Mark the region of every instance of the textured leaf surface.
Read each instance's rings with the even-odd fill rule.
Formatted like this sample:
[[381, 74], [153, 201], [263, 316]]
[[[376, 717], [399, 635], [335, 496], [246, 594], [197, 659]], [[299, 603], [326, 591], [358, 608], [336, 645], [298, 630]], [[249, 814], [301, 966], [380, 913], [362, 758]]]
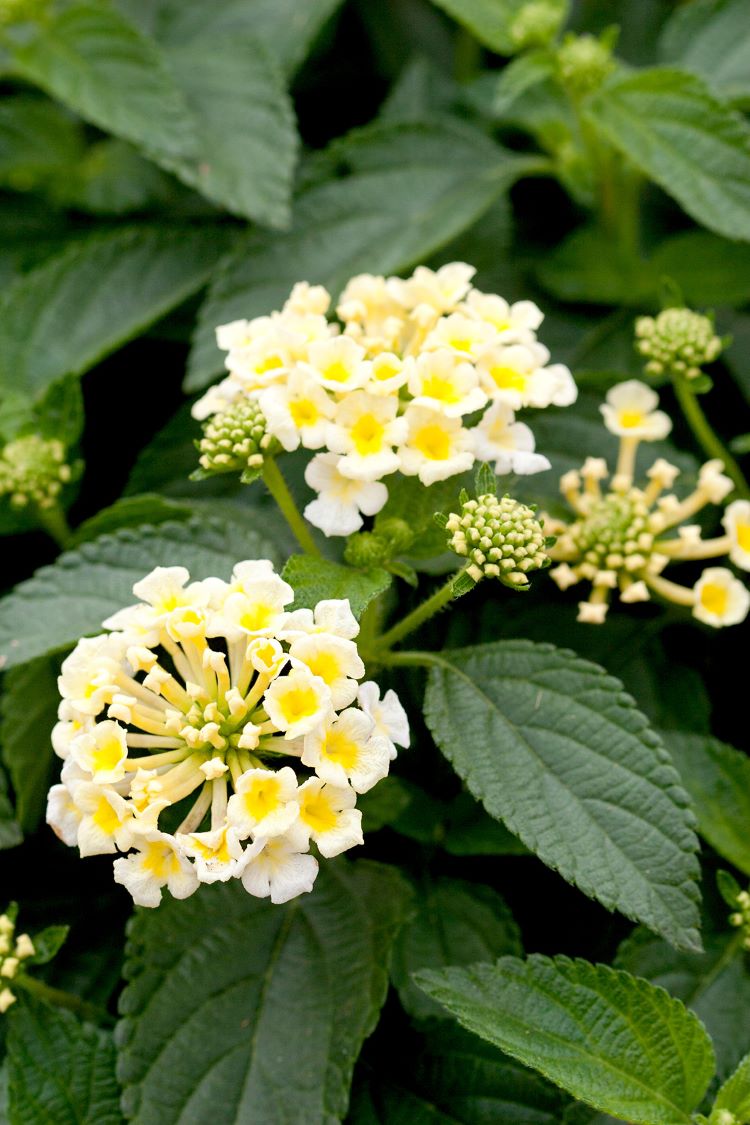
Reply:
[[442, 653], [430, 671], [425, 702], [426, 720], [436, 742], [476, 797], [535, 853], [569, 881], [610, 908], [642, 921], [680, 947], [699, 948], [695, 847], [687, 796], [664, 748], [618, 680], [568, 651], [525, 641], [511, 641]]
[[702, 735], [672, 731], [664, 734], [666, 743], [685, 786], [692, 799], [698, 822], [698, 831], [722, 856], [750, 876], [750, 839], [747, 834], [750, 823], [750, 759], [743, 753], [713, 738]]
[[742, 0], [693, 0], [676, 10], [662, 32], [659, 47], [662, 60], [702, 76], [715, 92], [728, 98], [746, 100], [750, 95], [750, 7]]
[[97, 234], [72, 246], [8, 286], [0, 297], [0, 385], [35, 393], [56, 379], [69, 373], [80, 374], [191, 295], [204, 284], [225, 243], [222, 233], [215, 228], [185, 230], [124, 228], [111, 233]]
[[193, 151], [196, 140], [188, 108], [155, 43], [141, 33], [114, 9], [105, 4], [73, 3], [52, 18], [36, 25], [30, 40], [12, 45], [12, 59], [23, 77], [39, 85], [87, 120], [107, 131], [144, 146], [179, 155]]
[[291, 231], [279, 236], [251, 233], [239, 243], [216, 277], [201, 312], [186, 387], [198, 390], [222, 370], [222, 356], [215, 343], [215, 327], [237, 318], [259, 316], [279, 307], [300, 277], [338, 291], [349, 277], [364, 270], [376, 273], [398, 270], [424, 258], [477, 219], [526, 167], [528, 162], [505, 151], [476, 130], [455, 123], [438, 126], [374, 125], [332, 145], [324, 158], [335, 177], [307, 188], [296, 203]]
[[606, 138], [683, 206], [686, 212], [701, 224], [728, 238], [750, 240], [750, 129], [742, 118], [717, 99], [698, 76], [667, 68], [655, 68], [612, 78], [586, 105], [586, 116]]
[[643, 928], [638, 928], [618, 949], [616, 966], [664, 988], [694, 1011], [706, 1028], [714, 1045], [719, 1076], [725, 1077], [738, 1062], [750, 1039], [750, 973], [741, 949], [741, 937], [736, 930], [704, 933], [704, 952], [699, 954], [676, 951], [665, 942]]
[[283, 576], [295, 591], [295, 600], [292, 608], [313, 608], [321, 599], [348, 599], [353, 613], [358, 619], [369, 603], [387, 589], [392, 581], [391, 575], [383, 569], [377, 567], [364, 571], [322, 559], [293, 554], [284, 567]]
[[80, 1022], [69, 1012], [40, 1003], [25, 995], [14, 1006], [8, 1017], [8, 1098], [9, 1118], [13, 1125], [40, 1125], [43, 1121], [56, 1125], [120, 1125], [119, 1092], [115, 1074], [115, 1053], [111, 1034]]
[[274, 548], [243, 522], [207, 518], [176, 524], [164, 524], [155, 529], [123, 530], [64, 554], [51, 566], [43, 568], [21, 585], [0, 604], [0, 661], [5, 668], [25, 662], [48, 651], [74, 643], [82, 635], [100, 633], [102, 620], [115, 611], [133, 602], [132, 585], [156, 566], [185, 565], [195, 579], [213, 576], [228, 578], [234, 564], [242, 559], [263, 557], [275, 559]]
[[83, 146], [81, 127], [68, 113], [47, 98], [22, 94], [11, 96], [6, 95], [0, 105], [0, 183], [16, 190], [23, 190], [44, 184], [50, 176], [68, 174], [71, 166], [80, 158]]
[[54, 758], [50, 737], [53, 725], [56, 721], [59, 695], [57, 688], [59, 659], [43, 656], [27, 664], [10, 670], [5, 678], [0, 705], [0, 750], [14, 789], [16, 800], [16, 815], [23, 831], [30, 832], [36, 828], [44, 812], [47, 791], [49, 787]]
[[401, 930], [394, 946], [392, 976], [404, 1008], [415, 1018], [445, 1015], [444, 1011], [424, 994], [412, 981], [412, 973], [423, 968], [438, 968], [449, 965], [462, 965], [480, 961], [493, 961], [502, 954], [521, 954], [520, 934], [512, 916], [502, 898], [488, 887], [459, 880], [439, 879], [420, 888], [416, 902], [416, 913]]
[[719, 1091], [714, 1104], [714, 1109], [725, 1110], [734, 1115], [736, 1121], [741, 1121], [750, 1114], [750, 1055], [746, 1055], [735, 1071]]
[[346, 1112], [352, 1068], [363, 1040], [372, 1030], [385, 995], [390, 944], [408, 903], [408, 889], [393, 869], [366, 863], [351, 864], [323, 862], [314, 891], [281, 908], [251, 897], [237, 883], [203, 887], [185, 903], [170, 900], [157, 911], [138, 913], [130, 927], [126, 973], [129, 983], [119, 1002], [122, 1019], [118, 1027], [119, 1076], [125, 1087], [123, 1108], [142, 1125], [214, 1125], [219, 1097], [221, 1118], [228, 1121], [283, 1122], [287, 1125], [335, 1125]]
[[642, 1125], [674, 1125], [688, 1123], [714, 1072], [714, 1057], [709, 1037], [696, 1017], [664, 991], [621, 971], [585, 962], [534, 955], [525, 961], [506, 956], [493, 965], [421, 971], [416, 978], [425, 991], [449, 1010], [460, 1023], [594, 1107]]

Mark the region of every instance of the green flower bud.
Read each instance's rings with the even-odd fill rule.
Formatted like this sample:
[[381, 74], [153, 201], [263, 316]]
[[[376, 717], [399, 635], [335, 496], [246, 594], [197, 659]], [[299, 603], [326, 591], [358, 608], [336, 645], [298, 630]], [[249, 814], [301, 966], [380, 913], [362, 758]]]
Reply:
[[657, 317], [639, 317], [635, 324], [636, 348], [648, 361], [645, 366], [646, 373], [656, 376], [666, 373], [681, 375], [690, 380], [700, 377], [703, 366], [714, 361], [722, 351], [723, 344], [721, 338], [715, 334], [712, 318], [685, 308], [670, 308], [662, 311]]
[[602, 39], [589, 34], [578, 36], [570, 34], [565, 37], [557, 52], [557, 68], [560, 81], [574, 98], [581, 98], [591, 93], [600, 87], [607, 76], [615, 67], [612, 51], [613, 44], [606, 32]]
[[210, 474], [242, 471], [261, 467], [266, 454], [274, 452], [277, 446], [274, 438], [266, 432], [266, 421], [257, 403], [249, 399], [239, 399], [208, 419], [204, 426], [204, 433], [198, 444], [200, 454], [199, 463], [204, 472]]
[[0, 495], [9, 496], [12, 507], [23, 508], [31, 503], [42, 509], [50, 508], [55, 504], [64, 484], [70, 481], [72, 476], [71, 466], [66, 463], [66, 450], [62, 442], [43, 438], [35, 433], [17, 439], [7, 444], [0, 454]]
[[564, 16], [564, 7], [546, 0], [533, 0], [519, 11], [510, 28], [511, 39], [519, 50], [546, 45], [552, 42], [559, 30]]
[[444, 528], [450, 533], [447, 546], [457, 554], [467, 559], [466, 574], [476, 582], [484, 577], [497, 578], [508, 586], [519, 588], [528, 586], [528, 572], [548, 566], [550, 561], [546, 551], [546, 541], [542, 525], [532, 509], [507, 496], [500, 498], [488, 492], [475, 499], [464, 499], [459, 513], [450, 513]]
[[351, 566], [364, 569], [380, 565], [390, 558], [390, 546], [388, 540], [378, 532], [372, 531], [366, 531], [351, 535], [347, 541], [344, 552], [344, 559]]

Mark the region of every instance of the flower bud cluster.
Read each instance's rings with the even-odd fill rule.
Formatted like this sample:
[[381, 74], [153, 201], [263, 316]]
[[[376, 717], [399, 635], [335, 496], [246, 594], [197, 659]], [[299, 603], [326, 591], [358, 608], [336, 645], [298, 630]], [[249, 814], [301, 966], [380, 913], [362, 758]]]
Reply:
[[703, 540], [699, 526], [687, 522], [709, 503], [721, 504], [733, 489], [732, 481], [722, 472], [723, 464], [713, 459], [702, 466], [695, 489], [682, 500], [670, 490], [680, 470], [662, 458], [656, 458], [647, 473], [648, 481], [642, 488], [634, 483], [635, 458], [640, 441], [660, 440], [671, 430], [671, 420], [656, 408], [659, 399], [653, 390], [634, 380], [611, 388], [601, 409], [607, 428], [621, 439], [618, 461], [608, 489], [602, 487], [609, 476], [609, 467], [604, 459], [588, 457], [581, 469], [568, 472], [561, 479], [561, 490], [575, 516], [568, 522], [550, 519], [548, 524], [558, 539], [549, 552], [556, 565], [550, 575], [563, 590], [582, 581], [591, 583], [590, 598], [579, 603], [579, 621], [598, 624], [604, 622], [612, 590], [619, 589], [621, 600], [627, 603], [649, 600], [653, 594], [691, 609], [696, 619], [717, 628], [742, 622], [750, 609], [750, 593], [728, 567], [707, 567], [691, 588], [663, 578], [663, 571], [671, 563], [727, 556], [741, 570], [750, 571], [750, 501], [736, 501], [728, 505], [723, 515], [724, 535]]
[[28, 934], [24, 933], [16, 935], [14, 909], [0, 915], [0, 1014], [4, 1013], [15, 1002], [16, 997], [10, 985], [16, 976], [23, 961], [35, 954], [34, 944]]
[[372, 532], [361, 532], [350, 537], [345, 547], [344, 558], [349, 565], [364, 568], [380, 565], [389, 561], [397, 555], [405, 552], [414, 540], [414, 533], [410, 526], [402, 519], [395, 517], [379, 521]]
[[698, 378], [702, 373], [701, 368], [717, 359], [723, 348], [723, 341], [715, 332], [712, 319], [687, 308], [668, 308], [654, 317], [646, 316], [636, 319], [635, 329], [637, 351], [648, 360], [644, 368], [649, 375], [676, 374], [690, 380]]
[[529, 586], [528, 572], [549, 566], [550, 561], [546, 550], [547, 544], [542, 525], [534, 510], [508, 496], [500, 498], [490, 492], [462, 502], [460, 513], [450, 513], [445, 526], [450, 535], [448, 545], [456, 554], [467, 559], [466, 574], [476, 582], [484, 578], [496, 578], [508, 586], [517, 588]]
[[565, 36], [557, 52], [557, 68], [560, 81], [574, 98], [582, 98], [599, 88], [615, 66], [612, 54], [612, 43], [607, 41], [607, 37], [599, 38], [588, 33], [580, 36], [571, 33]]
[[745, 949], [750, 950], [750, 892], [743, 890], [737, 894], [736, 903], [736, 909], [730, 916], [729, 920], [731, 925], [737, 928], [741, 928], [743, 932], [743, 945]]
[[62, 699], [51, 742], [63, 762], [61, 782], [49, 791], [47, 820], [61, 839], [84, 855], [126, 853], [114, 862], [114, 880], [127, 888], [139, 906], [157, 906], [165, 885], [176, 898], [191, 895], [200, 884], [239, 878], [249, 893], [281, 903], [312, 889], [319, 865], [311, 846], [327, 859], [363, 842], [357, 798], [386, 776], [398, 745], [409, 745], [408, 721], [394, 691], [381, 698], [376, 683], [358, 683], [366, 671], [355, 642], [359, 628], [346, 599], [322, 601], [313, 609], [287, 610], [295, 593], [266, 560], [237, 563], [229, 583], [216, 578], [191, 583], [183, 567], [158, 568], [133, 586], [139, 601], [103, 622], [111, 632], [81, 640], [63, 664], [58, 686]]
[[269, 452], [275, 440], [266, 431], [266, 422], [258, 403], [250, 399], [241, 399], [227, 405], [224, 409], [211, 416], [205, 423], [203, 436], [198, 443], [200, 467], [206, 473], [214, 474], [236, 471], [243, 472], [249, 469], [258, 469], [263, 465], [264, 454]]
[[70, 465], [66, 463], [66, 449], [62, 442], [54, 439], [45, 439], [36, 434], [29, 434], [7, 443], [0, 453], [0, 495], [8, 496], [13, 507], [20, 509], [32, 504], [41, 509], [50, 508], [56, 503], [63, 486], [71, 480], [72, 472]]
[[[547, 459], [536, 453], [532, 430], [514, 417], [518, 409], [570, 405], [578, 393], [568, 368], [549, 362], [551, 355], [536, 337], [543, 315], [530, 300], [513, 303], [471, 287], [474, 267], [455, 261], [435, 271], [419, 266], [408, 279], [363, 274], [349, 280], [329, 320], [330, 295], [322, 286], [295, 285], [282, 309], [249, 321], [243, 319], [217, 328], [218, 345], [227, 352], [228, 376], [194, 405], [193, 416], [202, 421], [240, 402], [255, 402], [265, 418], [266, 431], [288, 452], [301, 447], [314, 452], [305, 471], [306, 482], [318, 495], [306, 508], [305, 517], [327, 535], [351, 535], [364, 527], [363, 517], [376, 515], [388, 500], [387, 478], [396, 473], [417, 477], [426, 486], [469, 470], [476, 460], [493, 462], [497, 473], [533, 473], [549, 467]], [[231, 466], [232, 449], [219, 444], [200, 450], [212, 465]], [[211, 442], [232, 442], [219, 426]]]
[[564, 8], [559, 4], [544, 0], [532, 0], [523, 6], [515, 17], [510, 28], [510, 36], [516, 48], [520, 50], [543, 46], [552, 42], [557, 34], [564, 18]]

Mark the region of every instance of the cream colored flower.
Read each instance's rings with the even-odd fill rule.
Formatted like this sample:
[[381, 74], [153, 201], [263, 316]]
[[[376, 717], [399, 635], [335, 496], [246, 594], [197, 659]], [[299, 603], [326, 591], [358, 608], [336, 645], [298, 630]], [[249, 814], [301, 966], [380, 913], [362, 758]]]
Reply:
[[649, 387], [637, 380], [629, 380], [611, 388], [606, 397], [606, 403], [600, 407], [607, 428], [610, 432], [619, 436], [651, 441], [664, 439], [672, 429], [671, 419], [663, 412], [656, 409], [659, 400], [657, 394]]
[[474, 461], [471, 432], [464, 428], [460, 419], [447, 417], [444, 413], [418, 406], [409, 406], [404, 416], [408, 426], [408, 433], [404, 444], [398, 451], [401, 461], [401, 471], [406, 475], [418, 475], [423, 484], [429, 485], [470, 469]]
[[458, 417], [475, 412], [486, 405], [487, 396], [479, 385], [479, 378], [473, 365], [458, 358], [455, 353], [446, 349], [439, 349], [433, 352], [425, 352], [417, 358], [409, 377], [408, 388], [415, 406], [422, 406], [443, 412], [447, 417]]
[[342, 455], [337, 463], [337, 472], [354, 480], [375, 481], [399, 469], [400, 461], [393, 448], [404, 440], [407, 428], [405, 420], [397, 417], [398, 399], [374, 396], [364, 391], [354, 391], [343, 399], [337, 406], [333, 421], [327, 427], [326, 444], [331, 451]]
[[362, 515], [375, 515], [385, 504], [388, 498], [387, 486], [379, 482], [358, 480], [344, 475], [339, 469], [340, 455], [333, 453], [316, 454], [305, 469], [305, 479], [308, 485], [318, 493], [317, 499], [308, 503], [304, 512], [305, 518], [327, 536], [347, 536], [363, 527]]
[[728, 569], [720, 567], [709, 567], [703, 573], [693, 588], [694, 599], [693, 614], [698, 620], [715, 627], [731, 626], [741, 623], [745, 618], [750, 608], [750, 594], [744, 585]]
[[750, 570], [750, 501], [744, 500], [736, 500], [726, 508], [722, 521], [727, 534], [730, 538], [729, 558], [736, 566], [746, 571]]

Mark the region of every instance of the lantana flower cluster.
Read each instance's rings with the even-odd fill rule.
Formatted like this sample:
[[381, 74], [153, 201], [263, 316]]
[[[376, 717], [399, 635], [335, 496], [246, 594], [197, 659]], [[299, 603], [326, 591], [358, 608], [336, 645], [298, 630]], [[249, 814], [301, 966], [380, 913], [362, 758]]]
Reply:
[[35, 954], [35, 947], [28, 933], [16, 934], [16, 907], [13, 903], [10, 909], [0, 915], [0, 1014], [5, 1013], [16, 1000], [16, 996], [11, 986], [24, 961]]
[[[228, 376], [194, 404], [193, 415], [201, 421], [228, 411], [234, 427], [237, 401], [255, 400], [265, 419], [266, 431], [288, 452], [301, 446], [314, 452], [304, 477], [318, 495], [306, 508], [305, 517], [327, 535], [349, 535], [363, 527], [363, 518], [380, 512], [388, 497], [386, 479], [396, 472], [418, 477], [425, 486], [471, 469], [475, 460], [494, 463], [496, 473], [532, 473], [550, 467], [546, 458], [536, 452], [530, 427], [516, 420], [515, 412], [525, 407], [567, 406], [576, 400], [576, 386], [567, 367], [549, 363], [550, 354], [535, 335], [544, 316], [532, 301], [509, 302], [471, 287], [474, 267], [456, 261], [435, 271], [420, 265], [409, 279], [362, 274], [349, 280], [336, 307], [336, 320], [327, 319], [332, 297], [323, 287], [297, 283], [280, 312], [224, 325], [217, 330], [218, 345], [227, 352]], [[224, 465], [234, 464], [233, 448], [226, 447]], [[256, 432], [253, 455], [263, 447]]]
[[583, 581], [591, 584], [590, 596], [579, 604], [579, 621], [599, 624], [605, 620], [611, 593], [618, 589], [623, 603], [645, 601], [655, 595], [692, 609], [694, 617], [716, 628], [741, 623], [750, 609], [750, 594], [745, 586], [727, 566], [708, 566], [691, 588], [665, 578], [663, 572], [669, 564], [726, 557], [740, 570], [750, 571], [750, 502], [738, 499], [726, 506], [722, 518], [724, 535], [703, 539], [700, 526], [690, 521], [708, 504], [721, 505], [735, 487], [720, 460], [710, 460], [701, 467], [695, 489], [682, 500], [671, 490], [681, 470], [662, 458], [655, 459], [647, 473], [648, 480], [641, 488], [634, 483], [636, 453], [641, 442], [660, 440], [669, 434], [672, 424], [667, 414], [657, 409], [658, 395], [637, 379], [613, 386], [601, 408], [606, 427], [620, 438], [618, 461], [608, 487], [609, 468], [603, 458], [588, 457], [581, 468], [564, 474], [560, 487], [575, 516], [569, 523], [548, 517], [544, 526], [558, 537], [549, 554], [558, 565], [549, 573], [562, 590]]
[[105, 634], [81, 640], [64, 662], [58, 684], [62, 699], [52, 741], [63, 762], [61, 783], [50, 789], [47, 820], [64, 843], [78, 847], [82, 856], [123, 852], [114, 863], [114, 880], [127, 888], [139, 906], [157, 906], [165, 886], [177, 899], [191, 895], [200, 884], [239, 878], [248, 892], [280, 904], [312, 888], [319, 867], [310, 845], [323, 857], [333, 857], [364, 841], [356, 799], [387, 775], [397, 745], [409, 745], [408, 721], [394, 691], [381, 698], [375, 682], [358, 683], [366, 673], [355, 642], [359, 627], [347, 600], [320, 601], [314, 609], [288, 610], [295, 593], [266, 560], [238, 562], [229, 582], [214, 578], [192, 582], [185, 567], [157, 568], [133, 587], [138, 602], [104, 621]]

